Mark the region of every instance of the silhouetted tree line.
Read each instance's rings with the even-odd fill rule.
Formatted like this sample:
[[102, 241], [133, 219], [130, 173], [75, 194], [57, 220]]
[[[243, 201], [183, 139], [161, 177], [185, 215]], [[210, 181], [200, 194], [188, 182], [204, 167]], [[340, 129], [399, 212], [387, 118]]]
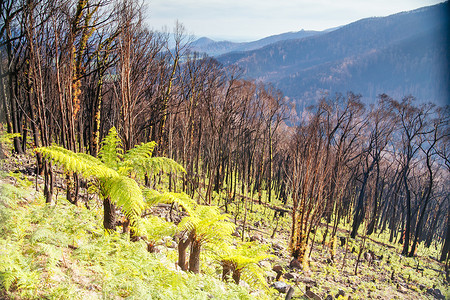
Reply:
[[[227, 211], [230, 204], [241, 203], [245, 196], [269, 202], [275, 197], [292, 209], [292, 224], [290, 244], [292, 255], [300, 260], [305, 259], [315, 227], [326, 225], [324, 240], [336, 237], [338, 225], [342, 223], [351, 224], [351, 236], [390, 232], [390, 241], [403, 243], [403, 255], [414, 255], [419, 243], [442, 245], [441, 261], [447, 259], [450, 247], [449, 162], [449, 109], [427, 105], [415, 106], [412, 96], [399, 101], [381, 94], [377, 105], [365, 106], [359, 96], [351, 93], [321, 100], [318, 104], [303, 112], [295, 126], [287, 126], [285, 121], [290, 118], [294, 109], [280, 92], [268, 85], [242, 79], [240, 71], [231, 66], [225, 67], [213, 59], [189, 52], [189, 41], [181, 24], [176, 24], [173, 34], [150, 31], [143, 22], [143, 7], [133, 0], [0, 0], [1, 76], [1, 118], [10, 133], [20, 133], [21, 137], [14, 138], [14, 152], [21, 154], [30, 147], [48, 146], [54, 142], [70, 150], [97, 155], [100, 141], [112, 126], [116, 127], [126, 150], [141, 142], [156, 141], [158, 145], [155, 153], [175, 159], [185, 167], [187, 174], [183, 176], [182, 190], [200, 202], [210, 203], [215, 192], [222, 195], [222, 204]], [[44, 191], [48, 201], [52, 199], [54, 176], [51, 165], [37, 153], [37, 172], [45, 178]], [[66, 174], [67, 199], [75, 204], [79, 199], [80, 181], [77, 174]], [[170, 188], [176, 190], [177, 186], [170, 180]]]

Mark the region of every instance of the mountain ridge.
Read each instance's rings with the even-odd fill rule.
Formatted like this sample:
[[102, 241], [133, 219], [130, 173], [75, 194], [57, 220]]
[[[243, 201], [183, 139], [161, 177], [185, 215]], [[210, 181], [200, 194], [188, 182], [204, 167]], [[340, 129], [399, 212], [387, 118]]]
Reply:
[[[448, 8], [448, 1], [439, 4], [383, 17], [365, 18], [341, 27], [335, 30], [299, 39], [283, 40], [249, 51], [231, 52], [216, 57], [224, 65], [235, 64], [242, 68], [245, 77], [272, 83], [289, 97], [298, 102], [312, 103], [318, 100], [320, 94], [344, 93], [350, 90], [363, 95], [369, 103], [373, 101], [377, 94], [386, 93], [393, 97], [400, 98], [411, 94], [423, 102], [431, 101], [440, 104], [445, 104], [448, 100], [448, 86], [450, 82], [448, 74], [449, 65], [448, 52], [448, 29], [449, 25]], [[426, 78], [404, 73], [407, 70], [428, 74]], [[417, 49], [414, 53], [409, 49], [404, 47], [405, 43]], [[340, 66], [347, 66], [341, 72], [337, 72]], [[431, 48], [427, 48], [424, 43], [428, 43]], [[383, 49], [397, 49], [391, 51]], [[367, 80], [360, 80], [361, 76]], [[369, 64], [372, 70], [367, 69]], [[335, 80], [326, 80], [330, 77]], [[392, 83], [398, 83], [395, 87]]]
[[280, 41], [286, 40], [299, 39], [327, 32], [335, 29], [331, 28], [323, 31], [303, 30], [305, 29], [295, 32], [287, 32], [266, 37], [254, 41], [246, 42], [233, 42], [225, 40], [221, 41], [216, 41], [207, 37], [201, 37], [191, 43], [190, 46], [191, 51], [195, 52], [204, 53], [210, 56], [217, 56], [231, 52], [239, 52], [255, 50], [274, 43]]

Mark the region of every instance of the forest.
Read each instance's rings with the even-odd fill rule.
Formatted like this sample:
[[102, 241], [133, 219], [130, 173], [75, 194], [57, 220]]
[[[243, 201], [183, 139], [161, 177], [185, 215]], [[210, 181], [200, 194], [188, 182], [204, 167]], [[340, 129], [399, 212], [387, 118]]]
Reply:
[[[304, 111], [297, 111], [294, 102], [270, 85], [243, 79], [241, 70], [232, 66], [225, 67], [212, 58], [190, 51], [190, 38], [182, 24], [176, 23], [172, 32], [152, 31], [144, 21], [145, 7], [135, 0], [0, 0], [0, 80], [0, 118], [2, 125], [0, 159], [30, 156], [35, 188], [43, 192], [42, 201], [55, 210], [64, 208], [62, 197], [78, 212], [63, 217], [63, 212], [54, 212], [59, 222], [73, 224], [89, 218], [82, 209], [98, 211], [102, 239], [111, 238], [106, 245], [126, 243], [118, 236], [126, 235], [131, 242], [122, 247], [129, 249], [141, 248], [152, 254], [162, 235], [176, 236], [176, 265], [182, 270], [198, 274], [203, 271], [204, 251], [215, 253], [222, 249], [219, 261], [221, 276], [239, 284], [241, 274], [250, 270], [251, 278], [265, 281], [260, 262], [272, 257], [264, 246], [248, 242], [255, 217], [251, 214], [259, 210], [265, 222], [272, 225], [269, 236], [285, 230], [285, 244], [289, 259], [308, 269], [312, 252], [329, 244], [332, 261], [337, 242], [361, 241], [359, 262], [367, 240], [382, 235], [387, 237], [386, 244], [397, 246], [402, 257], [415, 258], [419, 247], [436, 250], [434, 260], [446, 268], [442, 279], [448, 283], [450, 254], [449, 107], [440, 107], [433, 104], [417, 104], [413, 96], [396, 99], [382, 93], [375, 104], [367, 105], [362, 102], [362, 96], [351, 92], [325, 97]], [[6, 267], [0, 267], [1, 296], [10, 297], [9, 290], [21, 290], [19, 276]], [[154, 209], [169, 208], [171, 222], [164, 222], [150, 213]], [[1, 224], [11, 220], [2, 209]], [[11, 234], [3, 224], [0, 228], [3, 237]], [[2, 207], [15, 206], [1, 197]], [[92, 250], [85, 256], [100, 260]], [[69, 248], [82, 248], [69, 241]], [[348, 231], [347, 237], [342, 237], [342, 227]], [[24, 299], [36, 297], [25, 294]]]

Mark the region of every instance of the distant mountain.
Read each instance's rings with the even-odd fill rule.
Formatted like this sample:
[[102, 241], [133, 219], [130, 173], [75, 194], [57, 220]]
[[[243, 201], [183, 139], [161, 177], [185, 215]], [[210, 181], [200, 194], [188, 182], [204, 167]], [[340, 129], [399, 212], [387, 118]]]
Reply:
[[270, 44], [275, 43], [281, 41], [288, 40], [299, 39], [323, 33], [329, 31], [327, 30], [322, 32], [320, 31], [310, 31], [302, 30], [297, 32], [290, 32], [277, 35], [270, 36], [256, 41], [250, 42], [235, 43], [228, 41], [215, 41], [211, 39], [204, 37], [198, 39], [191, 43], [191, 51], [208, 54], [210, 56], [216, 56], [235, 51], [249, 51], [261, 48]]
[[399, 100], [407, 95], [413, 95], [421, 102], [448, 103], [450, 82], [449, 73], [449, 1], [445, 3], [384, 17], [363, 19], [332, 31], [323, 33], [300, 39], [283, 40], [252, 51], [231, 52], [216, 58], [225, 65], [236, 64], [242, 68], [246, 77], [271, 82], [288, 96], [295, 99], [299, 107], [310, 104], [325, 94], [345, 93], [349, 91], [362, 94], [366, 101], [372, 101], [383, 92]]

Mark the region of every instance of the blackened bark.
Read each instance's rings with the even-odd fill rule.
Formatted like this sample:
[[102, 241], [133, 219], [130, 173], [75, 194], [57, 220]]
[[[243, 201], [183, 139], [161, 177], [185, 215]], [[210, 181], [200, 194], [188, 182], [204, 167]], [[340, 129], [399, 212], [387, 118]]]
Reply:
[[357, 232], [360, 225], [362, 221], [364, 214], [364, 199], [365, 191], [367, 184], [368, 178], [376, 162], [376, 160], [374, 159], [368, 169], [364, 174], [364, 175], [360, 192], [358, 199], [357, 205], [355, 209], [355, 213], [352, 228], [351, 236], [353, 239], [356, 238]]
[[109, 197], [103, 200], [104, 212], [104, 217], [103, 224], [105, 229], [114, 231], [116, 226], [116, 215], [115, 208], [114, 204], [110, 201]]
[[67, 174], [67, 186], [66, 197], [69, 202], [75, 205], [79, 204], [78, 203], [80, 183], [80, 179], [78, 175], [79, 174], [73, 173], [73, 175]]
[[441, 214], [441, 207], [438, 207], [438, 210], [436, 214], [434, 214], [432, 224], [428, 230], [428, 234], [426, 234], [426, 236], [425, 247], [428, 248], [430, 247], [433, 240], [433, 239], [437, 224]]
[[408, 183], [406, 171], [404, 175], [403, 174], [403, 178], [406, 194], [406, 202], [407, 206], [406, 217], [406, 224], [404, 237], [402, 255], [407, 255], [408, 253], [409, 245], [410, 241], [411, 219], [411, 195]]
[[441, 252], [440, 261], [446, 261], [448, 256], [450, 256], [450, 206], [448, 206], [447, 225], [447, 231], [445, 240], [444, 245]]

